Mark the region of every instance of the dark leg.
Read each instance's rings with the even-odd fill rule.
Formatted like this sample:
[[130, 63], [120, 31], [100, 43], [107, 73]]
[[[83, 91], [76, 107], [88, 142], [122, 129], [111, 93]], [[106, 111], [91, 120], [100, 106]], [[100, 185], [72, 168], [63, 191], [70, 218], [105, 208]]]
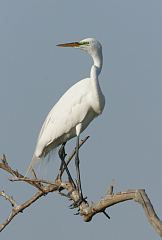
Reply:
[[61, 172], [63, 168], [64, 164], [64, 160], [66, 156], [65, 149], [66, 142], [64, 142], [61, 146], [58, 152], [58, 154], [61, 160], [61, 162], [59, 170]]
[[79, 193], [80, 197], [80, 201], [84, 201], [82, 190], [81, 185], [80, 169], [79, 166], [79, 136], [77, 136], [76, 149], [75, 162], [77, 177], [77, 186]]
[[66, 142], [62, 144], [60, 148], [58, 153], [61, 160], [60, 172], [62, 172], [63, 165], [67, 173], [69, 180], [70, 183], [75, 187], [76, 187], [74, 182], [72, 178], [66, 163], [65, 160], [66, 155], [65, 150], [65, 146]]

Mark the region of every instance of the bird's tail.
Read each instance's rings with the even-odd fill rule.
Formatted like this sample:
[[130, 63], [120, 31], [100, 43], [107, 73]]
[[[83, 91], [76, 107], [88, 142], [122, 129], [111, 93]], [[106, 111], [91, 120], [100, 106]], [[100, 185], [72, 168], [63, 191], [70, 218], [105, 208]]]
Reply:
[[31, 174], [32, 170], [34, 167], [37, 161], [41, 159], [38, 157], [37, 157], [34, 153], [31, 161], [24, 176], [25, 177], [27, 177]]

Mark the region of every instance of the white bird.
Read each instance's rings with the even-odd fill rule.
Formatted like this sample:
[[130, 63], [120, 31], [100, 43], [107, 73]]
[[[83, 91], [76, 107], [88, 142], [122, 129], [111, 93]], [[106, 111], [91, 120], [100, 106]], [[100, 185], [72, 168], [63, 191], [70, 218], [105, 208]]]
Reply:
[[76, 136], [77, 137], [76, 146], [76, 156], [75, 161], [77, 173], [78, 187], [82, 198], [81, 184], [80, 181], [79, 160], [78, 151], [79, 139], [81, 132], [83, 132], [94, 118], [101, 114], [104, 108], [105, 102], [105, 98], [101, 90], [98, 77], [101, 71], [103, 62], [102, 50], [102, 46], [98, 41], [93, 38], [89, 38], [76, 42], [62, 44], [58, 44], [57, 46], [62, 47], [72, 47], [80, 49], [85, 51], [92, 57], [93, 61], [89, 77], [81, 80], [68, 89], [65, 93], [53, 107], [47, 116], [40, 131], [37, 142], [33, 157], [28, 169], [27, 174], [32, 169], [36, 161], [43, 158], [52, 150]]

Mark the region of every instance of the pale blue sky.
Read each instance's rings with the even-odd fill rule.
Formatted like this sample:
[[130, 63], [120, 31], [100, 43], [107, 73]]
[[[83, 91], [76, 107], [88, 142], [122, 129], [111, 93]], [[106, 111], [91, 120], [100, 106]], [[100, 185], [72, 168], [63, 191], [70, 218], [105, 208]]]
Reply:
[[[38, 132], [47, 113], [60, 96], [72, 85], [79, 80], [89, 75], [91, 63], [90, 58], [84, 53], [75, 49], [61, 49], [56, 47], [56, 43], [79, 40], [89, 37], [94, 37], [101, 41], [103, 47], [104, 63], [100, 81], [106, 100], [106, 106], [102, 116], [94, 121], [81, 136], [90, 135], [91, 137], [80, 153], [82, 179], [84, 192], [90, 201], [95, 201], [102, 197], [114, 178], [116, 184], [115, 191], [122, 191], [133, 188], [145, 188], [160, 218], [162, 218], [162, 192], [161, 188], [162, 178], [162, 107], [162, 85], [161, 81], [162, 73], [161, 67], [162, 63], [162, 0], [124, 0], [78, 1], [70, 0], [66, 1], [46, 0], [0, 0], [0, 30], [1, 34], [0, 47], [0, 81], [1, 85], [0, 102], [1, 117], [0, 122], [0, 152], [6, 154], [12, 166], [24, 172], [30, 161], [33, 153]], [[102, 214], [98, 215], [89, 223], [84, 223], [80, 217], [73, 215], [73, 211], [68, 209], [69, 202], [56, 194], [51, 194], [36, 203], [22, 214], [16, 217], [13, 221], [1, 234], [1, 240], [22, 239], [52, 239], [59, 238], [63, 240], [68, 239], [110, 239], [114, 240], [129, 239], [158, 239], [157, 235], [148, 223], [141, 207], [134, 202], [124, 203], [107, 210], [112, 220], [108, 221]], [[0, 180], [0, 189], [12, 194], [19, 203], [33, 194], [33, 189], [20, 183], [8, 183], [8, 176], [1, 171]], [[8, 204], [1, 200], [0, 209], [1, 214], [0, 221], [8, 212]], [[51, 168], [55, 169], [58, 165], [57, 156]], [[74, 140], [70, 145], [74, 145]]]

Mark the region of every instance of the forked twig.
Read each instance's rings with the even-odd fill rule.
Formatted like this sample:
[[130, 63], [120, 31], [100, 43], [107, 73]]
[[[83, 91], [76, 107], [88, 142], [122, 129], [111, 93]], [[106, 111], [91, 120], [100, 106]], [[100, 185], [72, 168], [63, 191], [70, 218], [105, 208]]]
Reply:
[[0, 194], [0, 196], [4, 197], [7, 201], [9, 201], [12, 207], [17, 207], [17, 203], [16, 202], [13, 198], [14, 197], [10, 196], [3, 191], [1, 191]]

